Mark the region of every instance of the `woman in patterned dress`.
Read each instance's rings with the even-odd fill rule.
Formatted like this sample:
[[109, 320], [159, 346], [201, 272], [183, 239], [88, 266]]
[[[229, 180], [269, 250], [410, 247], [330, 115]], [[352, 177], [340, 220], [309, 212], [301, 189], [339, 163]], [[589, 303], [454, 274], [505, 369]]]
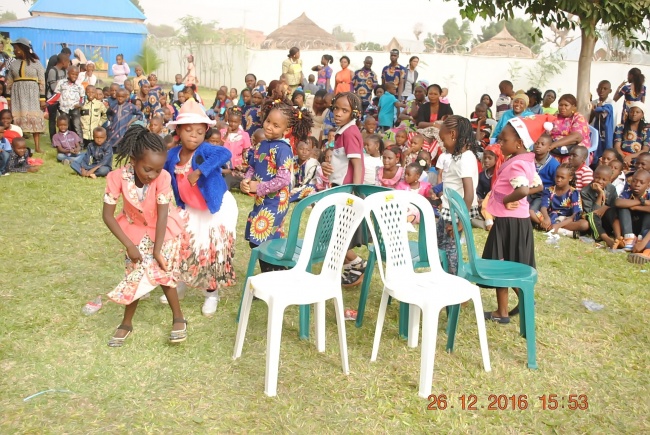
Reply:
[[19, 126], [24, 133], [32, 133], [36, 152], [41, 154], [40, 141], [40, 135], [44, 130], [44, 122], [43, 111], [45, 107], [45, 71], [38, 57], [33, 50], [30, 41], [24, 38], [18, 38], [13, 44], [16, 60], [11, 63], [7, 72], [7, 92], [11, 97], [11, 109], [15, 124]]

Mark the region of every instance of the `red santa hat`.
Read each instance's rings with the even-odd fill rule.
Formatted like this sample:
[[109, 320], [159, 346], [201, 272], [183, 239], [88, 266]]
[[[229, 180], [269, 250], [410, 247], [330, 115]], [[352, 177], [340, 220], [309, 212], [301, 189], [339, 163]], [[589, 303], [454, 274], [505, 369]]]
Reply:
[[544, 132], [550, 132], [553, 128], [556, 117], [548, 114], [544, 114], [542, 115], [534, 115], [526, 117], [517, 117], [513, 118], [508, 121], [512, 127], [514, 127], [519, 136], [528, 150], [531, 150], [534, 144]]

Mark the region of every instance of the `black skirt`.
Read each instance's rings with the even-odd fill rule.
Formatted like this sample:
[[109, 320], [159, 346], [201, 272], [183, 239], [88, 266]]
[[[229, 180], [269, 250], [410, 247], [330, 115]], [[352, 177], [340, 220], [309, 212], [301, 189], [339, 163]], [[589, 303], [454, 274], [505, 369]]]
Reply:
[[485, 245], [482, 258], [487, 259], [503, 260], [521, 263], [536, 268], [534, 248], [534, 238], [532, 224], [530, 218], [495, 217], [493, 226], [490, 231]]

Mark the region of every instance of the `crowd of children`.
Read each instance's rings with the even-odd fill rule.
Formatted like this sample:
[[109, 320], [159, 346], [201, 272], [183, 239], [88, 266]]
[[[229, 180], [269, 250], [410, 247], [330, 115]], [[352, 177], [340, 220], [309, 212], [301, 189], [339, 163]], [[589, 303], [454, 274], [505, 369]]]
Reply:
[[[288, 85], [286, 75], [267, 83], [247, 73], [243, 90], [221, 86], [210, 105], [200, 98], [195, 85], [179, 74], [167, 93], [154, 76], [136, 66], [134, 79], [122, 63], [117, 82], [103, 89], [79, 81], [79, 70], [74, 66], [53, 86], [57, 131], [52, 137], [58, 160], [84, 178], [108, 177], [103, 221], [127, 249], [127, 278], [109, 296], [126, 307], [125, 316], [109, 345], [120, 346], [131, 331], [136, 301], [159, 283], [174, 314], [170, 341], [183, 341], [187, 330], [178, 302], [187, 285], [205, 291], [204, 315], [216, 313], [219, 287], [234, 283], [233, 255], [238, 209], [232, 189], [254, 197], [254, 206], [248, 216], [244, 236], [252, 249], [269, 239], [282, 237], [284, 220], [291, 203], [328, 188], [344, 184], [368, 184], [411, 191], [428, 198], [436, 213], [439, 248], [446, 250], [452, 274], [456, 268], [457, 256], [446, 189], [453, 189], [463, 197], [474, 226], [490, 231], [483, 257], [517, 261], [535, 267], [533, 229], [576, 238], [586, 234], [611, 249], [628, 251], [630, 262], [650, 262], [650, 136], [650, 127], [646, 122], [644, 77], [636, 67], [629, 71], [628, 80], [617, 89], [613, 100], [626, 99], [621, 123], [616, 126], [609, 81], [600, 82], [588, 121], [596, 132], [597, 150], [591, 154], [587, 146], [593, 139], [572, 107], [573, 95], [560, 96], [560, 110], [554, 108], [555, 91], [516, 91], [509, 80], [501, 81], [496, 101], [484, 94], [469, 118], [453, 114], [447, 89], [419, 80], [411, 84], [416, 100], [398, 94], [406, 69], [393, 61], [379, 84], [370, 58], [357, 73], [346, 69], [350, 59], [341, 58], [345, 74], [332, 75], [332, 56], [324, 54], [313, 75], [300, 86]], [[0, 173], [37, 171], [21, 133], [17, 133], [8, 110], [0, 111]], [[358, 285], [365, 271], [365, 261], [352, 250], [361, 243], [356, 235], [346, 256], [342, 286]], [[497, 289], [497, 309], [485, 317], [501, 323], [509, 322], [507, 289]], [[113, 214], [118, 196], [124, 196], [124, 211], [116, 220]], [[408, 221], [419, 223], [419, 212], [411, 210]], [[113, 170], [113, 155], [127, 166]], [[277, 268], [259, 261], [262, 272]], [[181, 212], [169, 205], [172, 195]], [[560, 139], [562, 153], [553, 154]], [[332, 93], [332, 77], [339, 92]]]

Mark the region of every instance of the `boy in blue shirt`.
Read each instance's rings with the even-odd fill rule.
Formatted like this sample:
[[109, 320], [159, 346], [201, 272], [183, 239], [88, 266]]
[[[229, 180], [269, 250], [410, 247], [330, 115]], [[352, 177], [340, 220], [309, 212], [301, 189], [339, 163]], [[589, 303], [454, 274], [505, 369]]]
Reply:
[[[534, 145], [534, 149], [536, 169], [539, 176], [542, 181], [543, 188], [552, 187], [555, 183], [555, 177], [556, 171], [559, 166], [559, 162], [550, 154], [550, 148], [552, 144], [552, 137], [547, 133], [543, 133]], [[529, 195], [528, 200], [531, 214], [540, 211], [542, 199], [542, 188], [539, 192]]]
[[380, 131], [384, 132], [394, 126], [395, 114], [395, 109], [398, 107], [406, 107], [405, 103], [400, 103], [395, 94], [397, 89], [395, 84], [388, 82], [383, 85], [386, 92], [379, 98], [378, 121]]
[[176, 74], [175, 77], [175, 83], [172, 87], [172, 91], [170, 93], [170, 100], [173, 101], [177, 101], [179, 92], [184, 91], [182, 90], [186, 87], [185, 86], [183, 82], [183, 78], [181, 74]]

